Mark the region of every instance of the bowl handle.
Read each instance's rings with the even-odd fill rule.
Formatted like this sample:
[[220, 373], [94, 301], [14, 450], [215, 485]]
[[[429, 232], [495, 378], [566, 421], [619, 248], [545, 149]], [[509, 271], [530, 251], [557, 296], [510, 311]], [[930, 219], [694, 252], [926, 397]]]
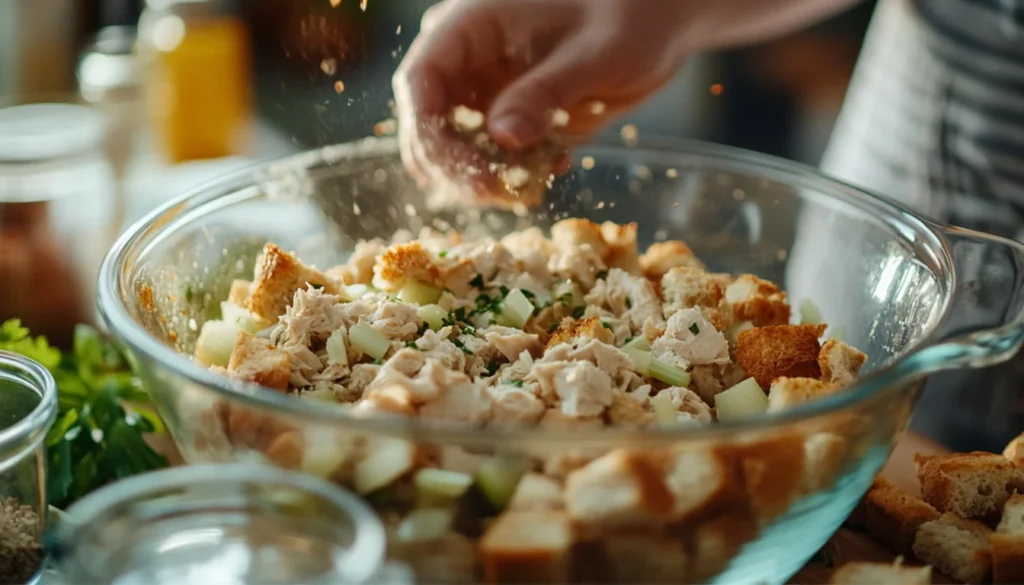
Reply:
[[920, 373], [927, 373], [956, 368], [982, 368], [1008, 361], [1024, 346], [1024, 244], [1005, 238], [953, 227], [935, 226], [935, 231], [947, 246], [953, 266], [951, 301], [947, 314], [933, 335], [933, 344], [917, 353], [914, 358]]

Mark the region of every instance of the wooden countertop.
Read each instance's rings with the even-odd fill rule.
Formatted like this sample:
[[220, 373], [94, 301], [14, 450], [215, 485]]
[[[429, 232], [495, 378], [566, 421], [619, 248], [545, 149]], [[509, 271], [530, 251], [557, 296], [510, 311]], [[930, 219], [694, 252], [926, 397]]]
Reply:
[[[831, 552], [832, 566], [828, 566], [822, 561], [813, 561], [790, 580], [791, 585], [813, 585], [829, 583], [834, 568], [855, 561], [892, 562], [896, 556], [887, 549], [868, 538], [866, 534], [842, 527], [825, 547]], [[883, 476], [909, 493], [918, 493], [919, 489], [913, 457], [915, 453], [930, 454], [939, 454], [947, 452], [945, 448], [918, 435], [907, 432], [899, 442], [882, 472]], [[954, 584], [959, 583], [933, 571], [932, 581], [936, 584]]]

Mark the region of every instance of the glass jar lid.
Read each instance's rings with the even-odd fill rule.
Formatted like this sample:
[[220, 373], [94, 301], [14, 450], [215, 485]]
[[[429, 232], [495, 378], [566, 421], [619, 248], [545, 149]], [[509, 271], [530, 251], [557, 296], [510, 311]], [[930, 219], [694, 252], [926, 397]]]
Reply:
[[0, 163], [20, 163], [49, 160], [73, 156], [99, 147], [104, 140], [107, 128], [107, 117], [101, 112], [88, 106], [69, 103], [39, 103], [0, 108]]

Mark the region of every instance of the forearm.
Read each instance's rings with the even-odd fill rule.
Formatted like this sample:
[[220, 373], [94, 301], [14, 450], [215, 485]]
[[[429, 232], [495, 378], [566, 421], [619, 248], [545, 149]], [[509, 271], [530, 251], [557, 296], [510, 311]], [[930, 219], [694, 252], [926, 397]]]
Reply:
[[813, 25], [854, 5], [861, 0], [682, 0], [694, 6], [685, 20], [682, 42], [687, 53], [711, 49], [717, 49], [759, 42], [782, 36]]

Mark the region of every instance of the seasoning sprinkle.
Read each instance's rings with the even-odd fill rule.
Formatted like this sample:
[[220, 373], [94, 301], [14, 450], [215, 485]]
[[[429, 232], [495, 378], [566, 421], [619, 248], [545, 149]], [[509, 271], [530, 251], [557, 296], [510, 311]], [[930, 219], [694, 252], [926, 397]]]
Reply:
[[40, 570], [44, 555], [39, 533], [41, 519], [31, 506], [21, 504], [16, 498], [9, 497], [0, 502], [0, 583], [26, 583]]

